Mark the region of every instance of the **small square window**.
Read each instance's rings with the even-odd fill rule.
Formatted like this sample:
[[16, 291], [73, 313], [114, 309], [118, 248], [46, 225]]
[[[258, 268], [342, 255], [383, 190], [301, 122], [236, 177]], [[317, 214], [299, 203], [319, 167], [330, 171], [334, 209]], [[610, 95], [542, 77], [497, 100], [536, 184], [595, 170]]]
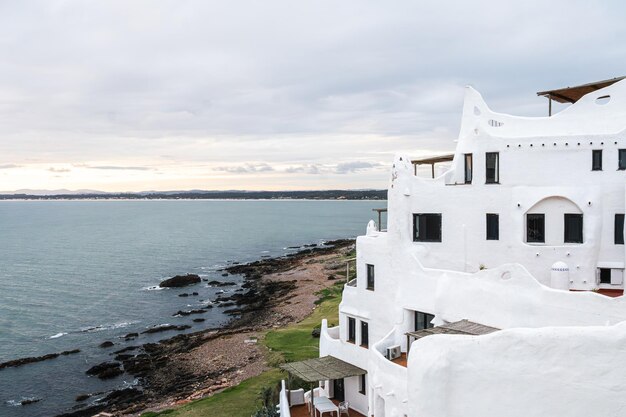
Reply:
[[367, 270], [367, 286], [366, 288], [373, 291], [375, 286], [375, 270], [374, 265], [368, 264], [366, 264]]
[[369, 346], [369, 340], [368, 323], [364, 321], [361, 321], [361, 340], [360, 345], [363, 347], [368, 348]]
[[413, 225], [414, 233], [413, 240], [419, 242], [442, 242], [442, 233], [441, 229], [442, 225], [441, 214], [437, 213], [422, 213], [420, 214], [414, 214]]
[[614, 229], [614, 243], [617, 244], [624, 244], [624, 218], [625, 218], [624, 214], [615, 214]]
[[464, 164], [465, 162], [464, 171], [464, 183], [467, 184], [471, 184], [472, 182], [473, 170], [473, 156], [470, 152], [470, 154], [465, 154], [464, 157]]
[[583, 243], [583, 214], [564, 214], [564, 243]]
[[599, 268], [599, 273], [600, 283], [603, 284], [611, 284], [611, 269], [609, 268]]
[[414, 330], [417, 331], [432, 328], [435, 326], [431, 323], [434, 318], [433, 314], [426, 313], [418, 311], [415, 311], [414, 321], [415, 320], [414, 326]]
[[526, 241], [529, 243], [545, 243], [545, 214], [527, 214], [526, 219]]
[[486, 153], [486, 184], [495, 184], [499, 183], [499, 153], [495, 152]]
[[356, 321], [353, 317], [348, 317], [348, 336], [347, 341], [351, 343], [356, 343]]
[[486, 240], [499, 240], [499, 215], [497, 214], [488, 213], [486, 216]]
[[602, 169], [602, 150], [592, 150], [592, 170], [595, 171], [601, 171]]
[[626, 170], [626, 149], [619, 149], [618, 154], [618, 170]]

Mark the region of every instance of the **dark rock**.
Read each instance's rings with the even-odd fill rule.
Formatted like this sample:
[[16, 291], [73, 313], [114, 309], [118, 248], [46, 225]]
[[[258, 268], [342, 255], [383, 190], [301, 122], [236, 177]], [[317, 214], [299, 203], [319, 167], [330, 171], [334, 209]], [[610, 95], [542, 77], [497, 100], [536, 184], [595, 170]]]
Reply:
[[206, 310], [202, 309], [196, 309], [187, 311], [180, 310], [172, 316], [186, 316], [194, 314], [202, 314], [206, 313]]
[[221, 275], [222, 277], [226, 277], [230, 274], [226, 273], [222, 273]]
[[200, 294], [197, 292], [193, 292], [192, 294], [193, 296], [197, 296]]
[[224, 302], [219, 305], [219, 307], [230, 307], [235, 305], [235, 303], [233, 302]]
[[321, 330], [320, 328], [314, 328], [311, 333], [312, 337], [317, 338], [321, 337], [320, 336]]
[[115, 354], [119, 354], [134, 350], [135, 350], [141, 347], [139, 346], [129, 346], [114, 352]]
[[119, 354], [114, 357], [114, 359], [117, 361], [124, 361], [129, 359], [135, 356], [136, 355], [126, 354]]
[[22, 366], [27, 364], [34, 363], [51, 359], [54, 359], [62, 355], [65, 356], [72, 354], [79, 353], [81, 349], [74, 349], [57, 353], [53, 353], [40, 356], [36, 357], [29, 357], [17, 359], [2, 363], [0, 363], [0, 370], [5, 368]]
[[182, 293], [177, 295], [179, 296], [177, 297], [187, 297], [190, 295], [187, 293]]
[[180, 331], [185, 330], [191, 328], [191, 326], [187, 325], [160, 325], [162, 326], [158, 326], [152, 327], [142, 332], [144, 334], [148, 334], [167, 331], [173, 330]]
[[335, 275], [331, 274], [332, 275], [328, 275], [327, 279], [330, 280], [335, 280], [337, 279]]
[[124, 339], [127, 340], [133, 339], [139, 336], [139, 334], [135, 332], [131, 333], [129, 333], [124, 336]]
[[81, 402], [86, 400], [91, 397], [91, 394], [79, 394], [75, 399], [76, 402]]
[[117, 362], [104, 362], [89, 368], [86, 372], [86, 374], [96, 376], [101, 379], [109, 379], [117, 376], [122, 374], [121, 363]]
[[161, 287], [176, 287], [174, 288], [182, 287], [194, 284], [201, 282], [201, 278], [195, 274], [189, 274], [185, 275], [178, 275], [163, 281], [158, 285]]
[[198, 322], [203, 322], [206, 320], [203, 318], [197, 318], [193, 319], [193, 322], [200, 323]]
[[106, 348], [114, 346], [114, 343], [110, 341], [105, 341], [99, 345], [99, 347], [104, 348]]
[[211, 280], [213, 281], [209, 281], [208, 284], [210, 286], [219, 287], [234, 286], [237, 284], [234, 282], [223, 282], [215, 280]]

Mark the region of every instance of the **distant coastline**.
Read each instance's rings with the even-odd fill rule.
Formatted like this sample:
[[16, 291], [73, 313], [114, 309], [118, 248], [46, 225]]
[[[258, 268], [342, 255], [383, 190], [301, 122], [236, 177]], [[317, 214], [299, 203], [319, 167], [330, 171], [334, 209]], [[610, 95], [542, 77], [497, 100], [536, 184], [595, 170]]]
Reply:
[[278, 200], [282, 199], [323, 200], [387, 200], [387, 190], [322, 190], [320, 191], [188, 191], [154, 192], [111, 193], [47, 194], [30, 194], [26, 193], [0, 194], [0, 200], [169, 200], [192, 199], [248, 200]]

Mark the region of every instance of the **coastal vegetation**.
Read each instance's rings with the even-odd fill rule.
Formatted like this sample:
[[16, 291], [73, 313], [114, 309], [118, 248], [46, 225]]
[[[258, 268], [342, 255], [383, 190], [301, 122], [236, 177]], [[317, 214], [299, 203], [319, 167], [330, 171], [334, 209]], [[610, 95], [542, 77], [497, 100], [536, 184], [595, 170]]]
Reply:
[[320, 323], [323, 318], [328, 319], [331, 326], [338, 324], [338, 307], [341, 300], [341, 291], [343, 287], [343, 282], [337, 282], [330, 287], [320, 291], [318, 295], [322, 301], [318, 304], [313, 313], [300, 322], [289, 325], [283, 328], [272, 330], [265, 333], [259, 341], [267, 348], [266, 359], [269, 369], [257, 376], [248, 379], [239, 384], [207, 398], [191, 402], [175, 409], [170, 409], [159, 412], [151, 412], [143, 413], [141, 417], [167, 416], [172, 417], [249, 417], [263, 404], [259, 397], [259, 393], [268, 387], [277, 386], [281, 379], [285, 378], [285, 374], [278, 369], [278, 365], [287, 361], [294, 361], [317, 357], [319, 340], [312, 335], [313, 331]]

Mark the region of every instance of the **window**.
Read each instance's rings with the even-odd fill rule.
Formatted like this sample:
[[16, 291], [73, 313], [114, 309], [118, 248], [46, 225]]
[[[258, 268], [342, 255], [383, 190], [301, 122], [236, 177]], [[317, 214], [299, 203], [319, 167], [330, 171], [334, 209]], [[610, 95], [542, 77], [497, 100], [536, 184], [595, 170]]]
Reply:
[[464, 157], [464, 164], [465, 162], [464, 171], [464, 183], [467, 184], [471, 184], [472, 180], [472, 173], [473, 167], [472, 154], [465, 154]]
[[366, 393], [366, 374], [362, 374], [359, 378], [359, 393], [365, 395]]
[[495, 214], [488, 213], [486, 216], [486, 240], [499, 240], [499, 215]]
[[614, 231], [614, 243], [617, 244], [624, 244], [624, 214], [615, 214]]
[[374, 265], [368, 264], [366, 264], [367, 272], [367, 289], [370, 290], [374, 290], [375, 280], [375, 272]]
[[356, 326], [355, 319], [350, 317], [348, 317], [348, 337], [347, 341], [353, 343], [357, 342], [356, 341]]
[[532, 243], [545, 243], [545, 214], [527, 214], [527, 231], [526, 238], [527, 242]]
[[583, 214], [564, 214], [564, 243], [583, 243]]
[[595, 171], [601, 171], [602, 169], [602, 150], [592, 150], [592, 170]]
[[611, 269], [609, 268], [599, 268], [600, 283], [603, 284], [610, 284], [611, 282]]
[[626, 170], [626, 149], [619, 149], [618, 158], [618, 170]]
[[415, 331], [422, 330], [435, 327], [431, 322], [434, 318], [434, 315], [427, 313], [415, 311], [415, 322], [414, 329]]
[[425, 242], [441, 242], [441, 214], [426, 213], [428, 214], [422, 214], [414, 214], [413, 224], [414, 232], [414, 241]]
[[361, 321], [361, 341], [360, 346], [368, 348], [369, 344], [368, 326], [368, 322]]
[[499, 183], [499, 153], [495, 152], [486, 153], [486, 184], [494, 184]]

